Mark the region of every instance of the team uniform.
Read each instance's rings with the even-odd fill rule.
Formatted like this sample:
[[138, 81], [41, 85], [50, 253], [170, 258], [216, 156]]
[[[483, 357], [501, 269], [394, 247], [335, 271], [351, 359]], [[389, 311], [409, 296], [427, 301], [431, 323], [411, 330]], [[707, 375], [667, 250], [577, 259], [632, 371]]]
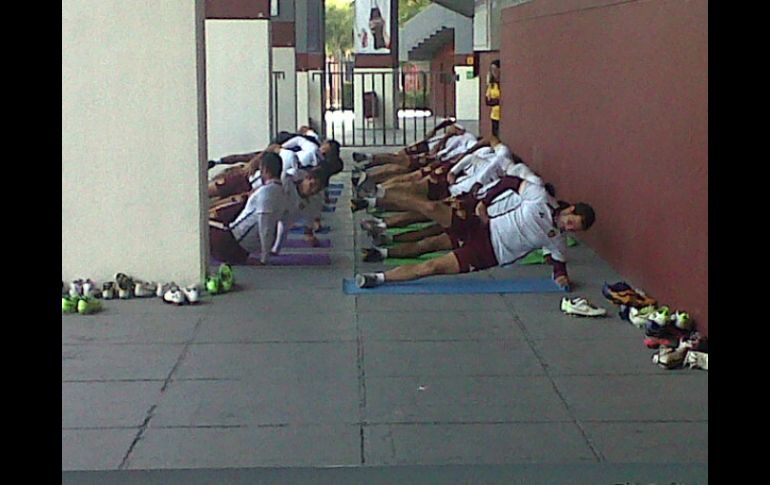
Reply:
[[210, 238], [212, 255], [221, 261], [238, 264], [246, 262], [250, 253], [261, 252], [260, 261], [268, 265], [271, 246], [275, 244], [277, 237], [277, 226], [280, 219], [285, 213], [287, 204], [286, 195], [281, 182], [277, 180], [270, 180], [266, 183], [262, 183], [249, 197], [243, 209], [233, 222], [227, 225], [227, 229], [210, 226]]
[[455, 255], [460, 265], [460, 273], [479, 270], [495, 266], [504, 266], [512, 264], [533, 250], [542, 248], [549, 258], [554, 268], [554, 278], [566, 274], [566, 236], [557, 226], [554, 220], [556, 208], [552, 199], [541, 184], [528, 183], [520, 194], [518, 189], [523, 179], [516, 177], [506, 177], [489, 190], [483, 199], [490, 219], [489, 224], [484, 224], [467, 206], [463, 216], [457, 211], [453, 212], [450, 228], [446, 231], [452, 241]]
[[282, 144], [282, 148], [295, 151], [297, 157], [301, 168], [311, 168], [317, 166], [321, 161], [322, 157], [320, 153], [319, 146], [316, 142], [310, 140], [305, 136], [299, 135], [291, 138]]

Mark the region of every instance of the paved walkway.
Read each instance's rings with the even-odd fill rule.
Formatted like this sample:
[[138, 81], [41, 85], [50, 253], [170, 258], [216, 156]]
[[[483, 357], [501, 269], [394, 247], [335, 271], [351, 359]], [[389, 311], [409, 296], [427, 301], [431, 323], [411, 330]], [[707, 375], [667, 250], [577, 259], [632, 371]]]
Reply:
[[[602, 282], [623, 279], [583, 243], [571, 249], [570, 275], [578, 282], [575, 292], [612, 311], [611, 317], [596, 320], [570, 318], [559, 311], [560, 294], [504, 294], [455, 296], [391, 295], [345, 296], [341, 281], [358, 270], [379, 266], [358, 261], [357, 250], [368, 243], [347, 207], [350, 182], [348, 171], [335, 178], [346, 185], [335, 212], [329, 214], [331, 249], [332, 266], [299, 268], [236, 267], [237, 292], [209, 297], [200, 306], [174, 307], [155, 299], [105, 302], [105, 311], [92, 316], [62, 316], [62, 470], [209, 469], [267, 467], [373, 467], [399, 465], [533, 465], [574, 466], [644, 464], [686, 464], [669, 469], [707, 478], [708, 442], [708, 372], [692, 370], [665, 371], [652, 364], [640, 331], [617, 317], [615, 309], [600, 296]], [[517, 266], [483, 273], [493, 279], [549, 275], [549, 266]]]

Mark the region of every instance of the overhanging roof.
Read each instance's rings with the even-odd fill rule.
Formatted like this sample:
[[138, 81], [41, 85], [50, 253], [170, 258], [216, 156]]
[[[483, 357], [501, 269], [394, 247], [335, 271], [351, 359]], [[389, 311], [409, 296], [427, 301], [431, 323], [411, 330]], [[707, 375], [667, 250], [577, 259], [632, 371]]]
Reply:
[[468, 17], [474, 17], [474, 0], [433, 0], [433, 3], [439, 4], [443, 6]]

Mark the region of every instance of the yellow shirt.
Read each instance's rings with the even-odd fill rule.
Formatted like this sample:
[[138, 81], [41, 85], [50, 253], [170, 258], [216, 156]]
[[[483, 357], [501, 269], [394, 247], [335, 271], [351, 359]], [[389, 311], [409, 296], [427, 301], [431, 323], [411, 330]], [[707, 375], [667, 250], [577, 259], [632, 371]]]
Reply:
[[[499, 101], [500, 97], [500, 89], [499, 84], [495, 83], [490, 83], [487, 88], [486, 93], [486, 97], [490, 99]], [[499, 121], [501, 117], [500, 112], [500, 108], [499, 104], [491, 107], [490, 118], [493, 120]]]

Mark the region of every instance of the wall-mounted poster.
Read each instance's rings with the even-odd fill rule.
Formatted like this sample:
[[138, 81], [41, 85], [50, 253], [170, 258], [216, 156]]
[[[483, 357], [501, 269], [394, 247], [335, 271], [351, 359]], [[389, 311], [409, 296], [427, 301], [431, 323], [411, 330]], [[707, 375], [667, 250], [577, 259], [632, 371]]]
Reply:
[[356, 54], [390, 54], [391, 40], [391, 0], [355, 0], [356, 23], [355, 38]]

